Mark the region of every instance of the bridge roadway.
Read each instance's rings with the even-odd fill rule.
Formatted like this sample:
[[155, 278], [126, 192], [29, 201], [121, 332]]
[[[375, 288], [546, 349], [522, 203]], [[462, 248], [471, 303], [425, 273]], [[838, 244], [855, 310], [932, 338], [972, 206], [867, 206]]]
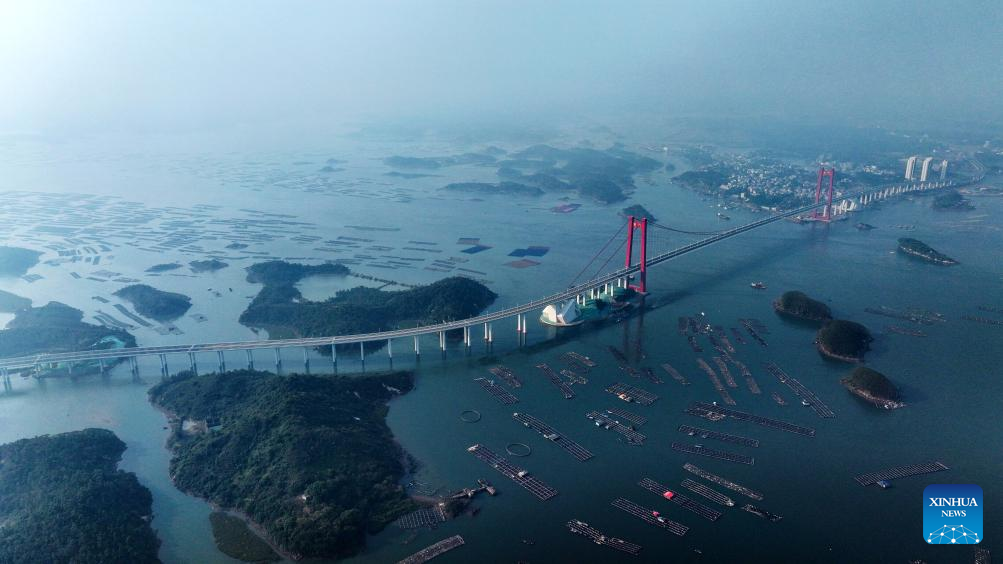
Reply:
[[[419, 336], [440, 333], [440, 347], [445, 345], [443, 334], [447, 331], [464, 329], [465, 344], [469, 347], [473, 326], [484, 325], [485, 339], [492, 340], [491, 323], [512, 317], [518, 317], [520, 330], [524, 333], [526, 325], [525, 313], [538, 311], [550, 304], [576, 298], [602, 286], [625, 278], [640, 271], [638, 264], [595, 278], [562, 291], [524, 304], [466, 319], [412, 328], [371, 333], [335, 336], [155, 346], [40, 354], [0, 359], [0, 370], [16, 370], [54, 363], [66, 363], [137, 358], [145, 356], [160, 356], [164, 367], [164, 355], [188, 354], [194, 364], [194, 355], [198, 353], [230, 351], [335, 346], [373, 342], [386, 342], [407, 337], [414, 338], [414, 353], [420, 354]], [[651, 267], [763, 226], [823, 207], [824, 202], [804, 206], [749, 223], [720, 233], [650, 258], [646, 266]], [[888, 190], [883, 187], [851, 192], [840, 196], [839, 200], [856, 199], [867, 194], [877, 194]], [[928, 190], [931, 184], [907, 186], [904, 192]], [[332, 360], [337, 361], [336, 351]]]

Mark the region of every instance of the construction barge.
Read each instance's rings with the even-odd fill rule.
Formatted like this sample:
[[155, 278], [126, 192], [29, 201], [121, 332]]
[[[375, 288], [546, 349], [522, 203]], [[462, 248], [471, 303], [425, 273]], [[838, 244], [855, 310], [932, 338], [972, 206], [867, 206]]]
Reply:
[[440, 555], [464, 544], [463, 536], [455, 535], [427, 547], [398, 562], [398, 564], [420, 564], [427, 562]]
[[635, 402], [642, 405], [652, 405], [658, 398], [658, 396], [645, 390], [621, 383], [617, 382], [608, 387], [605, 391], [609, 392], [625, 402]]
[[675, 380], [686, 387], [691, 383], [676, 369], [671, 365], [667, 363], [663, 363], [661, 366], [663, 370], [667, 373]]
[[610, 415], [630, 422], [636, 425], [642, 425], [649, 421], [645, 417], [617, 408], [609, 408], [604, 411]]
[[641, 445], [647, 437], [643, 434], [638, 432], [631, 426], [625, 425], [618, 421], [608, 416], [601, 414], [595, 410], [586, 414], [586, 417], [594, 421], [596, 426], [615, 431], [625, 437], [628, 443], [635, 445]]
[[701, 504], [677, 492], [673, 491], [664, 485], [649, 478], [645, 477], [637, 484], [640, 486], [665, 499], [677, 504], [686, 509], [693, 512], [702, 517], [711, 521], [716, 521], [724, 514], [720, 511], [716, 510]]
[[570, 532], [586, 537], [597, 545], [610, 547], [635, 556], [639, 553], [642, 548], [641, 546], [618, 538], [607, 536], [583, 521], [574, 519], [567, 522], [567, 526]]
[[529, 474], [529, 472], [512, 464], [483, 445], [476, 444], [471, 446], [467, 450], [486, 463], [530, 492], [541, 500], [547, 500], [557, 495], [558, 491]]
[[746, 504], [741, 508], [744, 510], [765, 519], [767, 519], [772, 522], [777, 522], [783, 519], [781, 515], [774, 514], [750, 504]]
[[530, 415], [518, 412], [513, 414], [513, 418], [525, 426], [538, 432], [546, 439], [558, 445], [580, 461], [586, 461], [593, 458], [594, 454], [574, 441], [569, 439], [556, 431], [556, 430], [540, 420]]
[[835, 418], [835, 413], [811, 391], [809, 390], [795, 378], [791, 377], [784, 372], [779, 366], [772, 362], [765, 362], [764, 367], [780, 381], [789, 387], [797, 396], [801, 398], [803, 404], [811, 408], [820, 418]]
[[541, 363], [536, 366], [562, 394], [565, 399], [571, 399], [575, 397], [575, 393], [546, 363]]
[[762, 426], [805, 436], [814, 437], [816, 432], [815, 429], [779, 420], [764, 417], [724, 407], [714, 404], [709, 404], [704, 402], [694, 401], [690, 405], [686, 413], [697, 414], [700, 412], [715, 413], [724, 416], [731, 417], [738, 420], [757, 424]]
[[520, 401], [516, 397], [500, 386], [493, 381], [485, 378], [478, 378], [474, 380], [483, 388], [487, 391], [500, 402], [505, 405], [512, 405]]
[[885, 481], [913, 476], [926, 474], [949, 470], [949, 467], [939, 461], [933, 461], [924, 463], [902, 466], [880, 471], [859, 475], [854, 478], [860, 485], [867, 486], [881, 481]]
[[725, 388], [714, 371], [702, 358], [698, 358], [696, 361], [700, 368], [703, 369], [712, 383], [715, 389], [719, 394], [724, 402], [729, 405], [736, 405], [736, 403]]
[[687, 478], [682, 481], [681, 485], [693, 492], [723, 506], [732, 507], [736, 504], [731, 498], [712, 489], [705, 485]]
[[488, 369], [491, 373], [505, 382], [510, 386], [514, 388], [522, 387], [522, 383], [509, 368], [502, 365], [497, 366]]
[[674, 442], [670, 444], [672, 449], [681, 452], [709, 457], [727, 461], [750, 465], [754, 465], [754, 458], [746, 455], [708, 448], [701, 445], [691, 445]]
[[717, 484], [728, 489], [739, 493], [754, 500], [761, 501], [763, 498], [763, 494], [759, 492], [746, 487], [704, 470], [690, 463], [683, 464], [684, 469], [704, 479]]
[[745, 437], [691, 426], [682, 423], [677, 430], [692, 436], [697, 436], [704, 439], [712, 439], [731, 443], [749, 447], [759, 447], [759, 440]]
[[725, 382], [729, 387], [733, 388], [737, 388], [737, 384], [734, 379], [732, 375], [723, 358], [715, 355], [712, 359], [718, 367], [720, 372], [724, 378]]
[[679, 536], [683, 536], [688, 531], [689, 527], [661, 516], [659, 512], [639, 505], [623, 498], [618, 498], [612, 502], [613, 506], [641, 519], [650, 524], [662, 528]]

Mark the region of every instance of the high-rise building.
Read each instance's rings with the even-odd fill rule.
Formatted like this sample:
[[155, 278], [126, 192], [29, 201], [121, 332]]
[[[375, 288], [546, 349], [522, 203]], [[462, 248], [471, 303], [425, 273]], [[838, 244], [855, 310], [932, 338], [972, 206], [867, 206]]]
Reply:
[[915, 166], [918, 156], [912, 156], [908, 158], [906, 165], [905, 174], [905, 180], [912, 180]]
[[947, 170], [948, 166], [948, 162], [946, 159], [942, 161], [940, 168], [940, 180], [942, 181], [946, 179]]
[[924, 182], [927, 181], [930, 165], [934, 157], [927, 157], [923, 159], [922, 164], [920, 176], [920, 182]]

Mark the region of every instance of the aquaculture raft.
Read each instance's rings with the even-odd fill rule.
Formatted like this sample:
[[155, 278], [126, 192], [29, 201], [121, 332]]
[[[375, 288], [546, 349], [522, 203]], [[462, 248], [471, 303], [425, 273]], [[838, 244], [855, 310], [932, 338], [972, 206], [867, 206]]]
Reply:
[[642, 547], [639, 545], [617, 538], [607, 536], [583, 521], [577, 520], [572, 520], [567, 523], [568, 530], [592, 540], [596, 544], [603, 546], [607, 546], [633, 555], [637, 555]]
[[664, 529], [677, 535], [682, 536], [688, 531], [689, 527], [679, 523], [660, 516], [658, 512], [644, 507], [623, 498], [618, 498], [612, 502], [613, 506], [641, 519], [650, 524]]
[[703, 505], [649, 478], [645, 477], [637, 484], [663, 498], [679, 505], [711, 521], [715, 521], [721, 517], [723, 513]]
[[873, 484], [883, 480], [889, 480], [949, 470], [949, 467], [939, 461], [902, 466], [880, 471], [859, 475], [854, 478], [860, 485], [865, 486]]
[[673, 442], [671, 448], [677, 451], [709, 457], [727, 461], [750, 465], [754, 465], [754, 458], [749, 456], [745, 455], [712, 449], [698, 445], [690, 445], [681, 443]]
[[540, 420], [530, 415], [522, 413], [514, 413], [513, 418], [527, 427], [539, 432], [543, 437], [556, 444], [568, 452], [580, 461], [585, 461], [590, 459], [595, 455], [576, 442], [571, 440], [559, 433], [553, 428]]
[[812, 437], [816, 434], [814, 429], [779, 420], [764, 417], [712, 404], [697, 401], [690, 404], [687, 412], [693, 414], [700, 414], [700, 412], [705, 412], [709, 414], [717, 414], [779, 430]]
[[476, 444], [466, 449], [474, 455], [542, 500], [547, 500], [557, 495], [557, 491], [531, 475], [527, 471], [512, 464], [483, 445]]

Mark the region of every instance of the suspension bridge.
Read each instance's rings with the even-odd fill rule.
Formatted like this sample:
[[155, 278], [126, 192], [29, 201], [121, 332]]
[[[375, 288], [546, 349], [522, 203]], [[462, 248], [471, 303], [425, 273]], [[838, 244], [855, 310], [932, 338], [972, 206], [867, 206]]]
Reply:
[[[138, 359], [142, 357], [159, 357], [162, 374], [168, 375], [168, 357], [186, 356], [190, 369], [197, 372], [199, 355], [216, 355], [219, 371], [225, 370], [224, 352], [245, 351], [248, 367], [254, 367], [253, 351], [273, 349], [276, 369], [281, 369], [281, 349], [302, 348], [304, 362], [309, 370], [308, 350], [330, 346], [332, 367], [337, 370], [339, 348], [357, 344], [361, 361], [365, 362], [365, 344], [384, 344], [392, 363], [395, 342], [405, 341], [416, 357], [421, 355], [422, 336], [438, 335], [438, 349], [445, 353], [447, 332], [462, 331], [464, 346], [469, 350], [476, 333], [483, 332], [483, 340], [490, 345], [493, 341], [495, 324], [515, 318], [515, 329], [522, 343], [528, 330], [528, 313], [540, 311], [548, 305], [574, 300], [580, 303], [618, 287], [631, 287], [642, 293], [646, 291], [647, 270], [659, 264], [699, 250], [716, 243], [788, 218], [796, 217], [802, 220], [827, 222], [852, 209], [898, 195], [955, 186], [953, 182], [907, 184], [850, 192], [842, 195], [838, 204], [832, 204], [832, 173], [821, 169], [814, 203], [780, 213], [740, 226], [720, 231], [688, 231], [664, 226], [631, 216], [626, 223], [592, 259], [567, 289], [523, 304], [469, 318], [410, 328], [348, 335], [138, 347], [38, 354], [0, 359], [0, 374], [6, 381], [10, 372], [31, 369], [37, 373], [44, 367], [63, 364], [70, 372], [74, 363], [96, 363], [103, 372], [107, 363], [113, 364], [123, 360], [129, 361], [134, 375], [138, 373]], [[623, 246], [627, 247], [625, 266], [612, 272], [597, 275], [579, 284], [577, 280], [626, 228], [628, 236], [599, 269], [603, 270]], [[648, 257], [648, 227], [671, 232], [706, 236], [698, 241]], [[633, 259], [634, 231], [640, 231], [640, 257], [636, 264]], [[823, 178], [828, 178], [828, 195], [822, 194]], [[978, 182], [982, 177], [975, 177], [971, 182]]]

